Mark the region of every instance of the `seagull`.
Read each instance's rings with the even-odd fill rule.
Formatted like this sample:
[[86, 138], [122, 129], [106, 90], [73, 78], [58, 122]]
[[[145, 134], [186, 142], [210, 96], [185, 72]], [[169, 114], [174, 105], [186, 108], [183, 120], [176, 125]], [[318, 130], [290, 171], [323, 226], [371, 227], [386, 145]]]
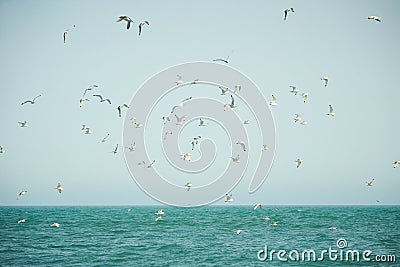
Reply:
[[224, 107], [224, 112], [228, 106], [229, 107], [232, 109], [236, 107], [235, 102], [233, 95], [231, 95], [231, 103], [229, 104], [225, 104]]
[[17, 224], [18, 222], [18, 224], [26, 222], [27, 219], [23, 218], [25, 219], [18, 220]]
[[302, 120], [302, 117], [301, 119], [300, 114], [295, 114], [294, 122], [296, 123], [297, 122]]
[[63, 189], [60, 183], [59, 182], [55, 189], [58, 190], [59, 193], [61, 194], [63, 190]]
[[157, 215], [163, 215], [166, 213], [161, 209], [159, 210], [154, 214]]
[[304, 120], [300, 122], [300, 124], [305, 126], [306, 124], [307, 126], [308, 122]]
[[172, 113], [170, 114], [174, 113], [177, 108], [182, 108], [186, 102], [192, 99], [192, 97], [187, 97], [189, 98], [186, 98], [179, 103], [179, 104], [174, 106], [171, 111], [170, 113]]
[[287, 8], [289, 9], [285, 9], [284, 12], [284, 20], [286, 20], [289, 12], [293, 12], [294, 14], [294, 9], [292, 8]]
[[89, 127], [86, 127], [84, 130], [84, 134], [91, 134], [92, 133]]
[[75, 28], [75, 25], [73, 25], [72, 28], [69, 28], [64, 31], [63, 36], [63, 40], [65, 44], [66, 42], [66, 37], [69, 31], [73, 31], [71, 30]]
[[117, 154], [118, 150], [117, 152], [118, 148], [118, 144], [116, 144], [116, 146], [114, 150], [112, 151], [111, 152], [111, 153], [116, 154]]
[[18, 122], [20, 125], [20, 127], [28, 127], [27, 122], [28, 121], [24, 121], [22, 122]]
[[109, 102], [107, 103], [111, 104], [111, 100], [108, 98], [104, 99], [102, 95], [96, 94], [92, 95], [95, 97], [99, 97], [100, 98], [100, 102]]
[[163, 124], [166, 124], [167, 120], [169, 123], [170, 119], [169, 116], [164, 116], [162, 117], [163, 121]]
[[226, 198], [225, 202], [233, 202], [233, 199], [232, 194], [228, 195], [229, 194], [224, 195], [226, 196]]
[[290, 92], [295, 94], [296, 96], [299, 91], [296, 86], [290, 86], [289, 87], [293, 89], [290, 91]]
[[270, 148], [266, 145], [263, 145], [261, 149], [263, 151], [267, 150]]
[[134, 123], [136, 129], [137, 128], [142, 128], [143, 127], [143, 123], [134, 122], [136, 123]]
[[82, 131], [86, 129], [86, 125], [82, 125], [81, 131], [82, 129]]
[[400, 165], [400, 160], [393, 162], [393, 168], [395, 168]]
[[214, 62], [219, 61], [223, 62], [227, 64], [229, 63], [229, 55], [226, 59], [218, 58], [213, 60]]
[[21, 103], [21, 105], [23, 105], [27, 103], [34, 104], [35, 104], [36, 99], [42, 96], [40, 95], [39, 95], [35, 97], [31, 100], [27, 100]]
[[299, 168], [303, 161], [303, 160], [299, 158], [294, 161], [297, 163], [297, 167], [295, 168]]
[[181, 75], [177, 75], [178, 79], [175, 83], [177, 84], [175, 85], [179, 85], [183, 84], [183, 80]]
[[263, 219], [266, 220], [270, 220], [270, 217], [268, 216], [264, 216]]
[[373, 185], [374, 179], [374, 177], [371, 181], [367, 182], [367, 186], [373, 186], [374, 184]]
[[164, 134], [164, 139], [165, 141], [167, 137], [169, 135], [167, 134], [172, 135], [172, 131], [166, 131]]
[[162, 216], [158, 216], [155, 220], [156, 221], [162, 220]]
[[187, 191], [189, 191], [192, 186], [192, 183], [191, 182], [187, 182], [185, 185], [186, 188], [187, 186]]
[[0, 154], [5, 153], [4, 147], [0, 145]]
[[330, 110], [329, 113], [328, 113], [325, 115], [334, 116], [335, 114], [335, 113], [333, 109], [332, 105], [329, 105]]
[[308, 93], [306, 92], [304, 93], [301, 94], [301, 96], [303, 97], [303, 101], [305, 104], [308, 97]]
[[148, 21], [143, 21], [145, 22], [141, 22], [138, 27], [139, 27], [139, 37], [141, 35], [142, 27], [147, 24], [148, 25], [150, 25]]
[[93, 90], [94, 88], [98, 88], [100, 86], [96, 85], [92, 85], [87, 88], [85, 90], [82, 96], [82, 98], [84, 98], [87, 92]]
[[26, 194], [27, 192], [25, 189], [23, 192], [22, 190], [19, 194], [18, 192], [17, 199], [17, 200]]
[[229, 89], [228, 87], [219, 86], [220, 91], [221, 89], [221, 94], [219, 95], [226, 95], [228, 93]]
[[381, 22], [381, 17], [375, 16], [369, 16], [367, 17], [370, 21], [371, 19], [376, 21]]
[[55, 222], [56, 223], [54, 223], [49, 226], [54, 227], [60, 227], [60, 224]]
[[89, 99], [85, 98], [81, 98], [79, 101], [79, 106], [82, 107], [85, 101], [91, 101]]
[[242, 147], [242, 148], [245, 153], [246, 149], [246, 146], [244, 141], [239, 141], [235, 143], [239, 145]]
[[110, 135], [109, 132], [100, 142], [104, 143], [104, 141], [105, 143]]
[[120, 16], [117, 20], [116, 22], [120, 22], [124, 20], [125, 21], [127, 22], [127, 31], [130, 27], [130, 24], [134, 22], [130, 17], [126, 16]]
[[234, 88], [235, 88], [234, 93], [235, 94], [239, 91], [241, 90], [241, 85], [235, 85]]
[[200, 120], [198, 127], [199, 126], [207, 126], [207, 125], [201, 117]]
[[196, 79], [191, 82], [192, 85], [197, 84], [198, 84], [199, 80], [200, 79]]
[[117, 108], [119, 115], [120, 118], [121, 116], [121, 111], [123, 107], [129, 108], [129, 106], [128, 105], [123, 103], [124, 104], [119, 105]]
[[250, 124], [250, 120], [245, 120], [244, 119], [243, 124], [247, 125]]
[[277, 226], [278, 224], [278, 222], [273, 222], [269, 225], [273, 226]]
[[320, 78], [323, 82], [324, 80], [324, 86], [327, 87], [329, 78], [326, 76], [324, 76]]
[[181, 159], [190, 161], [191, 155], [192, 154], [188, 152], [184, 154], [182, 154], [180, 155]]
[[155, 160], [153, 160], [147, 167], [148, 169], [152, 168], [155, 162]]
[[240, 163], [240, 155], [237, 155], [237, 157], [231, 157], [232, 161], [235, 163]]
[[272, 96], [272, 101], [270, 103], [271, 106], [276, 106], [277, 105], [276, 98], [273, 94]]
[[244, 231], [240, 229], [236, 230], [235, 229], [235, 233], [238, 235], [242, 233]]
[[191, 142], [192, 148], [193, 151], [194, 149], [196, 144], [197, 145], [199, 141], [200, 138], [201, 140], [201, 136], [200, 136], [193, 138], [193, 141]]
[[127, 148], [131, 151], [129, 152], [133, 152], [137, 149], [136, 148], [135, 142], [128, 147], [125, 148]]
[[176, 125], [181, 125], [187, 120], [188, 116], [185, 115], [181, 117], [178, 117], [175, 113], [175, 116], [177, 120]]
[[260, 208], [262, 207], [261, 203], [257, 203], [253, 205], [253, 210], [257, 210], [255, 209]]
[[336, 227], [332, 227], [328, 228], [328, 230], [338, 230], [338, 228]]

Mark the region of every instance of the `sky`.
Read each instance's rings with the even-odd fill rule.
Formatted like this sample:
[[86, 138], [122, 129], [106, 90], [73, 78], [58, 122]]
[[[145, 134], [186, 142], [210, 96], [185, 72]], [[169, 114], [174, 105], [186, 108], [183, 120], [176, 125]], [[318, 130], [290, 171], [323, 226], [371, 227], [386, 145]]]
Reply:
[[[277, 97], [278, 105], [271, 108], [275, 123], [276, 139], [275, 158], [267, 179], [257, 192], [249, 194], [247, 190], [251, 177], [245, 177], [231, 192], [237, 205], [259, 203], [266, 205], [353, 205], [400, 204], [400, 168], [394, 169], [392, 163], [400, 158], [399, 131], [400, 100], [396, 83], [400, 73], [399, 32], [399, 1], [234, 1], [83, 1], [22, 1], [0, 0], [0, 144], [6, 152], [0, 155], [0, 205], [161, 205], [141, 190], [133, 180], [127, 167], [122, 149], [115, 155], [111, 152], [122, 140], [124, 117], [119, 118], [115, 107], [121, 103], [129, 103], [135, 93], [146, 80], [168, 67], [192, 61], [208, 61], [229, 56], [229, 65], [249, 77], [260, 89], [269, 103], [272, 94]], [[93, 98], [80, 109], [79, 101], [85, 88], [93, 84], [100, 85], [93, 92], [109, 97], [113, 105], [100, 103]], [[290, 93], [290, 84], [309, 94], [308, 103]], [[128, 31], [124, 22], [115, 22], [120, 15], [128, 15], [135, 21]], [[296, 112], [309, 122], [306, 126], [295, 124], [293, 119]], [[137, 23], [145, 20], [151, 22], [138, 37]], [[295, 10], [284, 22], [283, 10], [292, 6]], [[91, 127], [92, 134], [86, 135], [80, 130], [83, 123]], [[326, 115], [329, 103], [334, 106], [336, 115], [332, 117]], [[34, 105], [20, 103], [42, 94]], [[366, 19], [371, 14], [382, 17], [382, 23]], [[65, 189], [61, 195], [54, 188], [59, 181]], [[67, 35], [67, 41], [63, 43], [63, 31], [76, 25]], [[22, 189], [29, 192], [19, 200], [15, 197]], [[329, 86], [323, 87], [322, 76], [329, 76]], [[294, 161], [299, 157], [305, 160], [299, 169]], [[29, 127], [21, 128], [17, 122], [26, 120]], [[106, 143], [99, 142], [108, 132], [110, 136]], [[365, 186], [374, 177], [374, 187]], [[177, 104], [171, 96], [169, 106]], [[225, 204], [222, 199], [215, 204]], [[155, 139], [153, 147], [159, 146]]]

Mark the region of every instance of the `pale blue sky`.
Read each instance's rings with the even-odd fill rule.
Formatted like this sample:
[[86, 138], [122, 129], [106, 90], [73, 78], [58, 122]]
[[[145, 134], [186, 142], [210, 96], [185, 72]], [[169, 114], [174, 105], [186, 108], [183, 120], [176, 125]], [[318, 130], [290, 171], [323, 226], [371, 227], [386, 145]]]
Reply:
[[[0, 143], [7, 152], [0, 155], [0, 205], [72, 205], [157, 204], [132, 181], [121, 153], [114, 155], [110, 153], [117, 142], [121, 144], [123, 118], [118, 118], [115, 107], [122, 102], [128, 102], [141, 84], [154, 74], [170, 66], [191, 61], [204, 61], [230, 56], [229, 65], [241, 71], [255, 82], [269, 101], [272, 93], [278, 98], [278, 105], [272, 109], [276, 125], [277, 145], [275, 160], [266, 182], [254, 195], [247, 194], [249, 179], [245, 179], [232, 191], [237, 205], [259, 202], [266, 204], [375, 204], [377, 199], [383, 204], [400, 204], [400, 168], [393, 170], [392, 161], [400, 160], [399, 127], [400, 102], [396, 80], [400, 75], [399, 31], [399, 1], [250, 1], [165, 1], [0, 1], [0, 126]], [[80, 109], [78, 103], [84, 89], [93, 84], [99, 84], [97, 92], [111, 98], [113, 105], [100, 104], [93, 100]], [[296, 85], [299, 89], [310, 93], [309, 103], [304, 104], [289, 92], [289, 85]], [[129, 31], [115, 20], [121, 15], [128, 15], [136, 21]], [[304, 127], [293, 123], [294, 113], [300, 113], [310, 124]], [[137, 33], [137, 21], [149, 20], [150, 24], [139, 37]], [[21, 102], [42, 93], [35, 105], [20, 106]], [[94, 133], [86, 136], [80, 130], [81, 124], [87, 123]], [[68, 34], [66, 45], [62, 39], [63, 31], [74, 24], [76, 28]], [[291, 6], [296, 10], [283, 22], [283, 10]], [[334, 106], [336, 114], [333, 118], [326, 116], [329, 103]], [[330, 76], [329, 86], [325, 89], [320, 79], [323, 75]], [[59, 181], [66, 190], [60, 195], [53, 189]], [[304, 158], [303, 167], [296, 169], [294, 161], [298, 157]], [[366, 19], [371, 15], [382, 16], [382, 23]], [[16, 195], [22, 189], [29, 193], [17, 202]], [[19, 128], [18, 121], [28, 120], [29, 128]], [[98, 143], [109, 131], [111, 139], [104, 143]], [[367, 187], [365, 183], [374, 176], [374, 187]]]

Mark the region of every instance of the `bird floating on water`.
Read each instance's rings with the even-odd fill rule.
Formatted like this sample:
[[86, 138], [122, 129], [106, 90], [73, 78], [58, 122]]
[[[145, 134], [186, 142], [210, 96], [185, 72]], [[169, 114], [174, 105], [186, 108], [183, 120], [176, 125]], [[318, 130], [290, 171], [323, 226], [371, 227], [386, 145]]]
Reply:
[[136, 150], [136, 146], [135, 142], [133, 143], [128, 147], [125, 148], [128, 148], [130, 152], [134, 152]]
[[139, 36], [140, 36], [142, 31], [142, 27], [145, 25], [150, 25], [148, 21], [147, 20], [142, 22], [141, 22], [138, 27], [139, 29]]
[[191, 153], [187, 152], [188, 153], [181, 154], [180, 157], [181, 159], [189, 161], [191, 160]]
[[165, 124], [170, 121], [170, 120], [169, 116], [164, 116], [162, 117], [163, 123], [164, 124]]
[[261, 203], [257, 203], [253, 205], [253, 210], [257, 210], [255, 209], [260, 208], [262, 207]]
[[116, 144], [116, 146], [114, 150], [112, 151], [111, 152], [111, 153], [116, 154], [117, 154], [118, 150], [118, 144]]
[[228, 93], [229, 89], [228, 87], [220, 86], [219, 87], [220, 91], [221, 89], [221, 94], [219, 95], [226, 95]]
[[380, 22], [381, 22], [381, 17], [376, 16], [372, 15], [374, 16], [368, 16], [367, 18], [370, 20], [374, 20]]
[[178, 117], [175, 113], [176, 121], [177, 119], [176, 125], [181, 125], [187, 120], [188, 116], [186, 115], [185, 115], [181, 117]]
[[27, 219], [25, 218], [23, 219], [18, 220], [17, 224], [18, 222], [18, 224], [26, 222]]
[[159, 210], [154, 214], [157, 215], [163, 215], [166, 213], [161, 209]]
[[266, 145], [262, 145], [262, 146], [261, 150], [264, 151], [268, 150], [270, 148]]
[[124, 15], [125, 16], [120, 16], [117, 20], [116, 22], [126, 21], [127, 23], [127, 30], [129, 30], [131, 23], [135, 22], [129, 17]]
[[81, 98], [79, 101], [79, 106], [82, 107], [85, 101], [91, 101], [89, 99], [85, 98]]
[[302, 117], [301, 119], [300, 114], [295, 114], [294, 122], [296, 123], [297, 122], [302, 120]]
[[239, 92], [241, 89], [241, 85], [236, 85], [235, 84], [234, 89], [235, 87], [234, 94], [238, 94], [236, 93]]
[[50, 225], [52, 227], [60, 227], [60, 224], [56, 222]]
[[164, 134], [164, 139], [165, 141], [168, 135], [172, 135], [172, 131], [166, 131]]
[[309, 94], [306, 92], [302, 93], [301, 96], [303, 97], [303, 101], [305, 104], [308, 97]]
[[61, 194], [63, 190], [63, 189], [60, 183], [59, 182], [55, 189], [58, 190], [59, 193]]
[[284, 10], [284, 20], [286, 20], [289, 12], [293, 12], [294, 14], [294, 8], [288, 8]]
[[177, 75], [178, 79], [175, 83], [177, 84], [175, 85], [179, 85], [183, 84], [183, 79], [181, 75]]
[[250, 124], [250, 120], [245, 120], [244, 119], [243, 124], [246, 125]]
[[104, 141], [105, 143], [110, 135], [108, 132], [107, 134], [100, 142], [104, 143]]
[[207, 125], [202, 118], [199, 119], [200, 121], [198, 126], [207, 126]]
[[31, 100], [27, 100], [21, 103], [21, 105], [28, 104], [26, 103], [35, 104], [36, 103], [36, 99], [42, 96], [40, 95], [42, 94], [39, 95], [35, 97]]

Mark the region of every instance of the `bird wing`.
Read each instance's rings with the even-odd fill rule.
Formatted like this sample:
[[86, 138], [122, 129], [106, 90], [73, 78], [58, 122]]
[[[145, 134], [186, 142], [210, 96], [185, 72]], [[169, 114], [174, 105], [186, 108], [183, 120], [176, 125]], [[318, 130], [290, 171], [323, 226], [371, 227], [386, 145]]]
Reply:
[[95, 94], [92, 96], [97, 97], [99, 97], [101, 102], [102, 100], [103, 102], [103, 98], [102, 95]]
[[33, 100], [33, 102], [38, 98], [42, 96], [40, 95], [36, 96]]
[[272, 101], [275, 102], [276, 102], [276, 98], [273, 94], [272, 96]]
[[126, 104], [121, 105], [124, 107], [128, 108], [130, 107]]
[[232, 107], [234, 104], [234, 98], [232, 94], [231, 96], [231, 101], [232, 99], [231, 103]]
[[140, 23], [139, 26], [139, 37], [141, 35], [142, 25], [142, 23]]
[[284, 20], [286, 20], [288, 11], [286, 9], [284, 12]]
[[30, 100], [28, 100], [21, 103], [21, 105], [23, 105], [27, 103], [29, 103], [33, 104], [34, 103]]
[[127, 31], [130, 27], [131, 21], [129, 20], [128, 19], [127, 26]]
[[329, 104], [330, 109], [330, 113], [333, 113], [333, 107], [330, 105]]
[[111, 100], [107, 98], [108, 99], [103, 100], [106, 101], [110, 104], [111, 104]]

